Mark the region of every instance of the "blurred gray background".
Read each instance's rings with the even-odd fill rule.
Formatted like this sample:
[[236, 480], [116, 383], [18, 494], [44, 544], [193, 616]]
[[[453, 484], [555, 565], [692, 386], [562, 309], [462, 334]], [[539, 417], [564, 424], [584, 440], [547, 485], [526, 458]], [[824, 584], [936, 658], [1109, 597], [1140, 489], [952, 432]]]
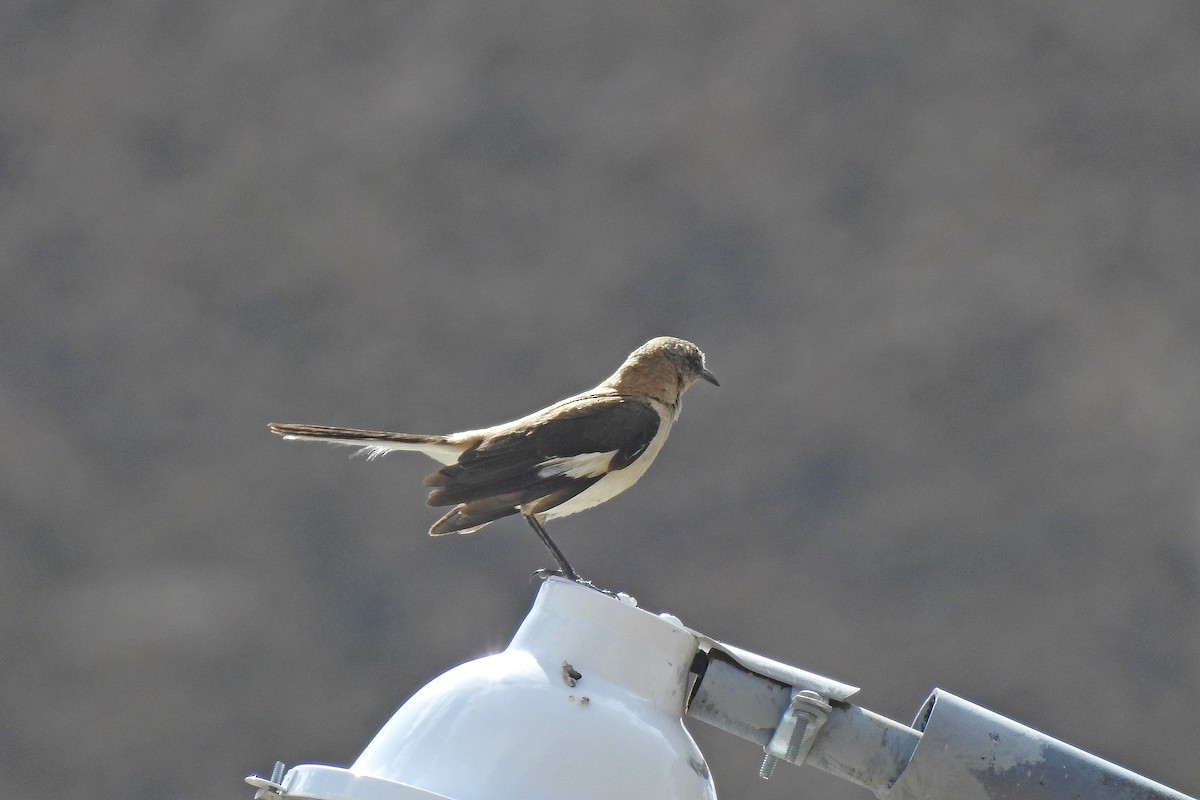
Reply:
[[[1179, 2], [574, 2], [151, 0], [103, 3], [7, 2], [0, 15], [0, 780], [5, 798], [249, 798], [242, 776], [282, 761], [348, 764], [399, 704], [441, 670], [504, 646], [530, 604], [545, 554], [518, 518], [474, 536], [431, 539], [421, 480], [434, 463], [406, 453], [373, 462], [268, 435], [268, 420], [440, 432], [501, 422], [597, 382], [650, 335], [675, 334], [699, 343], [723, 386], [698, 385], [656, 467], [624, 497], [551, 528], [580, 571], [708, 634], [863, 687], [861, 705], [908, 723], [931, 687], [940, 686], [1187, 792], [1200, 793], [1200, 268], [1200, 5]], [[764, 784], [753, 745], [693, 724], [724, 798], [868, 797], [810, 768], [782, 768]]]

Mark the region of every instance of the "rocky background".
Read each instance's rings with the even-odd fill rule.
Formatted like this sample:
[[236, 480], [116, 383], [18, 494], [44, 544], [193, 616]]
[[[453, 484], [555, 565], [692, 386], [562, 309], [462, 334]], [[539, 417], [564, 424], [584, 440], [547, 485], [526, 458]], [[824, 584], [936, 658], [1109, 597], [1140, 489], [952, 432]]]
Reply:
[[[1187, 792], [1200, 793], [1200, 275], [1200, 6], [1191, 1], [935, 2], [714, 0], [681, 3], [230, 0], [16, 1], [0, 9], [0, 780], [5, 798], [249, 799], [242, 777], [275, 761], [349, 764], [397, 705], [443, 669], [503, 646], [529, 606], [546, 556], [520, 520], [501, 521], [479, 536], [430, 539], [421, 478], [433, 463], [401, 453], [374, 463], [268, 435], [270, 419], [437, 432], [505, 421], [598, 381], [647, 337], [667, 333], [697, 341], [723, 386], [697, 385], [667, 447], [644, 481], [618, 500], [552, 528], [581, 572], [711, 635], [863, 687], [861, 705], [907, 723], [937, 685]], [[724, 798], [869, 797], [811, 768], [781, 767], [769, 784], [757, 778], [758, 749], [703, 725], [692, 725]]]

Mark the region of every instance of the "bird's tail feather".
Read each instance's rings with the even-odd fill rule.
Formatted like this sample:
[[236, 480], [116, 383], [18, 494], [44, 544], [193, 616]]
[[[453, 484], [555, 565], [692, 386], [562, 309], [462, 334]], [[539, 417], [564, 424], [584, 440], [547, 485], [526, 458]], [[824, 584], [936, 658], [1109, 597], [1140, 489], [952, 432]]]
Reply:
[[332, 444], [355, 446], [360, 448], [356, 455], [365, 455], [369, 460], [395, 450], [406, 450], [419, 451], [444, 464], [453, 463], [465, 448], [462, 444], [453, 443], [448, 436], [365, 430], [350, 428], [288, 423], [268, 423], [272, 432], [287, 439], [324, 442]]

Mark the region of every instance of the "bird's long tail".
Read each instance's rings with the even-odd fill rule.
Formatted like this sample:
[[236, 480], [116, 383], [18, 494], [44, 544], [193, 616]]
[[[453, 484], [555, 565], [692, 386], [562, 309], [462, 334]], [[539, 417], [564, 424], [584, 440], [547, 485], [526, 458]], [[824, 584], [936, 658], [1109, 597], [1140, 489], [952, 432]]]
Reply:
[[419, 451], [444, 464], [454, 463], [465, 448], [464, 444], [454, 443], [446, 436], [416, 434], [290, 423], [268, 423], [272, 432], [287, 439], [324, 442], [331, 444], [354, 446], [360, 448], [355, 455], [365, 455], [369, 460], [395, 450]]

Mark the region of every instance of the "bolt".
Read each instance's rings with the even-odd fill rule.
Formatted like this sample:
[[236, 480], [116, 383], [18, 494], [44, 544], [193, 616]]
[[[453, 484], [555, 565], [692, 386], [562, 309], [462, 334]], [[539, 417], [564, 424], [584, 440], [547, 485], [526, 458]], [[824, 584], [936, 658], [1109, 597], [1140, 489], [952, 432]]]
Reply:
[[[820, 694], [811, 690], [802, 690], [793, 697], [789, 711], [797, 721], [789, 739], [786, 755], [787, 760], [794, 762], [797, 757], [806, 732], [818, 716], [808, 708], [803, 707], [815, 702], [820, 703], [824, 702]], [[771, 778], [780, 758], [767, 751], [760, 768], [759, 773], [761, 778], [767, 780]]]

